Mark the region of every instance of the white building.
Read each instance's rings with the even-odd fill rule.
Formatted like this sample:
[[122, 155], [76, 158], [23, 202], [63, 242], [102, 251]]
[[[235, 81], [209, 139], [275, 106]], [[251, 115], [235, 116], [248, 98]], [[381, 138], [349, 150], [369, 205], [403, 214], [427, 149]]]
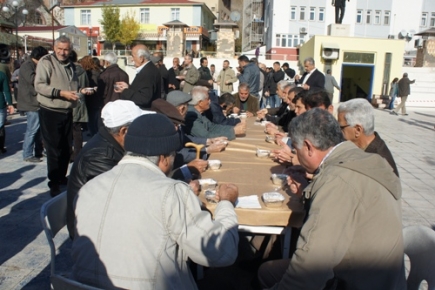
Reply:
[[[346, 2], [346, 9], [343, 24], [349, 24], [351, 29], [351, 36], [373, 38], [390, 38], [406, 40], [405, 52], [414, 51], [414, 34], [430, 27], [435, 27], [435, 0], [417, 0], [413, 1], [397, 0], [351, 0]], [[264, 15], [264, 41], [267, 53], [284, 56], [289, 60], [293, 60], [292, 56], [297, 54], [296, 49], [299, 45], [305, 42], [313, 35], [327, 35], [328, 25], [335, 22], [335, 9], [331, 4], [331, 0], [265, 0]], [[283, 57], [276, 57], [282, 60]]]

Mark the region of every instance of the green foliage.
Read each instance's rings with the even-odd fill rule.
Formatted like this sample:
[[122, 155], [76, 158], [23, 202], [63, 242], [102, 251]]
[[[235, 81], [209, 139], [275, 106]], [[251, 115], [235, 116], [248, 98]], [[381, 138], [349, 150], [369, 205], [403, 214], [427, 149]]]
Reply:
[[102, 9], [102, 20], [100, 20], [105, 36], [105, 39], [109, 42], [113, 43], [113, 44], [120, 40], [120, 32], [121, 26], [120, 15], [120, 11], [119, 7], [118, 7], [111, 5], [109, 6], [104, 6]]
[[136, 39], [140, 30], [140, 25], [138, 21], [136, 19], [134, 11], [131, 11], [126, 13], [126, 15], [122, 18], [120, 27], [119, 34], [120, 35], [119, 40], [122, 44], [127, 45], [131, 44], [132, 41]]

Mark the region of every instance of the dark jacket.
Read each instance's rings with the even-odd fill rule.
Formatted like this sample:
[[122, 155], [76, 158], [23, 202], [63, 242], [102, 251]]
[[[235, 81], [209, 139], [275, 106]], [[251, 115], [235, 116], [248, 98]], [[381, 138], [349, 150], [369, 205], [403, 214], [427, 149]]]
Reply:
[[[78, 96], [79, 95], [81, 101], [77, 103], [77, 105], [73, 110], [73, 121], [74, 123], [79, 122], [86, 123], [89, 119], [87, 107], [85, 100], [85, 96], [79, 92]], [[89, 80], [86, 72], [83, 68], [83, 67], [78, 64], [74, 64], [76, 65], [76, 72], [79, 84], [79, 86], [83, 88], [85, 87], [89, 87]]]
[[37, 94], [34, 87], [34, 83], [36, 72], [36, 64], [30, 59], [22, 63], [19, 75], [20, 88], [18, 91], [18, 96], [19, 102], [17, 102], [17, 106], [18, 110], [23, 111], [37, 111], [39, 108], [39, 103], [36, 98]]
[[237, 93], [236, 92], [233, 96], [235, 97], [235, 107], [239, 108], [240, 110], [253, 113], [254, 115], [255, 116], [259, 109], [259, 105], [258, 98], [252, 95], [249, 96], [247, 100], [243, 103], [240, 100], [239, 94]]
[[408, 77], [404, 77], [398, 81], [398, 96], [401, 97], [407, 96], [410, 95], [410, 84], [413, 84], [415, 81], [416, 80], [410, 81]]
[[[325, 87], [325, 77], [323, 73], [316, 69], [311, 75], [305, 83], [306, 84], [310, 87], [310, 89], [316, 88], [320, 89], [324, 89]], [[306, 72], [305, 72], [302, 77], [299, 81], [298, 84], [303, 84], [304, 79], [307, 77], [308, 73]]]
[[121, 94], [121, 99], [133, 101], [134, 103], [142, 109], [146, 109], [151, 107], [151, 102], [161, 97], [161, 82], [162, 82], [160, 73], [157, 67], [150, 61], [146, 64], [136, 76], [129, 88], [124, 90]]
[[129, 83], [129, 77], [127, 73], [120, 68], [116, 63], [107, 67], [100, 75], [98, 82], [97, 96], [103, 99], [104, 105], [108, 103], [120, 99], [120, 93], [114, 93], [114, 86], [116, 82], [122, 82]]
[[375, 136], [375, 138], [369, 145], [365, 150], [365, 152], [378, 154], [382, 157], [389, 163], [397, 177], [399, 177], [399, 175], [398, 170], [393, 157], [389, 149], [384, 141], [380, 137], [377, 132], [374, 132]]
[[[94, 94], [85, 96], [86, 104], [87, 108], [102, 108], [103, 106], [103, 98], [99, 95], [94, 93]], [[93, 69], [95, 70], [87, 70], [86, 72], [89, 82], [89, 87], [93, 88], [98, 86], [98, 81], [100, 77], [101, 72], [98, 70]]]
[[249, 63], [244, 67], [242, 72], [238, 77], [240, 83], [247, 83], [250, 89], [250, 93], [255, 96], [259, 98], [259, 92], [262, 88], [259, 88], [260, 80], [260, 71], [259, 67], [255, 64], [253, 63]]
[[283, 71], [281, 70], [277, 70], [279, 71], [273, 71], [269, 73], [270, 77], [266, 80], [268, 80], [268, 82], [266, 85], [266, 91], [268, 91], [270, 95], [276, 95], [277, 91], [277, 83], [285, 78], [285, 75]]
[[158, 69], [161, 75], [162, 81], [162, 93], [166, 94], [164, 95], [168, 94], [169, 90], [168, 89], [168, 71], [164, 64], [163, 64], [159, 66]]
[[290, 68], [286, 69], [285, 68], [284, 73], [290, 78], [294, 78], [296, 73], [294, 72], [296, 71]]
[[3, 97], [0, 97], [0, 109], [4, 109], [5, 108], [9, 105], [12, 105], [12, 97], [10, 93], [9, 82], [9, 80], [4, 72], [0, 72], [0, 93], [3, 93]]
[[173, 90], [180, 90], [180, 85], [181, 81], [175, 77], [179, 75], [182, 68], [180, 65], [177, 70], [173, 70], [175, 69], [172, 67], [168, 70], [168, 85], [171, 84], [175, 86], [177, 88], [173, 89], [174, 88], [169, 89], [169, 92]]
[[236, 118], [228, 118], [223, 114], [223, 110], [221, 106], [218, 104], [214, 102], [210, 102], [210, 109], [203, 113], [211, 122], [218, 124], [234, 126], [241, 122], [240, 119]]
[[124, 155], [124, 149], [119, 144], [105, 128], [101, 126], [98, 133], [89, 140], [83, 148], [73, 164], [68, 180], [67, 197], [67, 226], [71, 237], [74, 237], [74, 225], [75, 217], [74, 213], [75, 203], [75, 199], [82, 186], [87, 182], [97, 176], [112, 169], [121, 160]]

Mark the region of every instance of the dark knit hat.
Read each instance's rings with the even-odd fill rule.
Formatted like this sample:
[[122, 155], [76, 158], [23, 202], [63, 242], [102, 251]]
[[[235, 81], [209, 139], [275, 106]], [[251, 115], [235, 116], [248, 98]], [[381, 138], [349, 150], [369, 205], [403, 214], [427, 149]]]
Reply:
[[151, 110], [164, 115], [168, 117], [173, 123], [178, 125], [180, 124], [184, 124], [184, 118], [174, 106], [168, 102], [162, 99], [157, 99], [152, 102], [151, 106]]
[[135, 119], [129, 127], [125, 137], [124, 146], [126, 151], [147, 156], [153, 156], [166, 155], [179, 149], [181, 145], [180, 135], [175, 128], [173, 123], [165, 116], [161, 114], [146, 114], [148, 115], [143, 115]]

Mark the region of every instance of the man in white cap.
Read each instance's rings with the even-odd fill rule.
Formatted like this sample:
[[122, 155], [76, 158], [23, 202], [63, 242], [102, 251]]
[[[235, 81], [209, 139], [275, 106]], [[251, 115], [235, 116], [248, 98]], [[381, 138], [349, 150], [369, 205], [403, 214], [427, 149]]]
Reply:
[[113, 168], [121, 160], [124, 155], [124, 138], [130, 124], [138, 117], [145, 113], [154, 113], [143, 111], [131, 101], [125, 100], [117, 100], [108, 103], [103, 107], [101, 116], [103, 121], [104, 126], [100, 127], [98, 133], [89, 140], [78, 155], [72, 167], [69, 177], [67, 192], [67, 226], [71, 237], [74, 238], [74, 223], [75, 219], [74, 208], [75, 199], [79, 191], [84, 184], [93, 178]]

